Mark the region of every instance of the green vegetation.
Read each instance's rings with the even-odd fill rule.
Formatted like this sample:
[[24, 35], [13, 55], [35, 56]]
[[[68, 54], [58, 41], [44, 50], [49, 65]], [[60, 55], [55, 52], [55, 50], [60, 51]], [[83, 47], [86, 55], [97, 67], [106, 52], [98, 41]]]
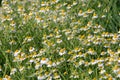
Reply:
[[119, 0], [2, 0], [2, 13], [0, 17], [0, 80], [119, 80], [120, 78], [120, 11]]

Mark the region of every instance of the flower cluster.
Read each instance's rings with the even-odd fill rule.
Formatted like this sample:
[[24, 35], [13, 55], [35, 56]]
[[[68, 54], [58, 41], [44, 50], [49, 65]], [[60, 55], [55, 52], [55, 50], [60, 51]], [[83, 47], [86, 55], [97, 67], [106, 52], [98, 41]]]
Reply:
[[[111, 2], [106, 0], [105, 1], [85, 0], [44, 0], [41, 1], [37, 0], [13, 0], [7, 1], [9, 0], [2, 0], [2, 15], [0, 18], [1, 22], [0, 31], [0, 74], [0, 80], [18, 80], [16, 79], [27, 80], [31, 79], [36, 80], [65, 80], [69, 79], [92, 80], [115, 80], [120, 79], [120, 30], [118, 29], [120, 25], [115, 23], [111, 23], [114, 19], [113, 13], [116, 11], [111, 12], [111, 6], [112, 0]], [[116, 12], [116, 16], [119, 16], [119, 12]], [[108, 2], [110, 5], [109, 7]], [[115, 5], [117, 4], [113, 3]]]

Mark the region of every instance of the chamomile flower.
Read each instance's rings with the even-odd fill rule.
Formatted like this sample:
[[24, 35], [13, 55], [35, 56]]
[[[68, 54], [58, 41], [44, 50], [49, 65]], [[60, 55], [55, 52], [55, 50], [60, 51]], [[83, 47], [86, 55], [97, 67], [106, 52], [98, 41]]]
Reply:
[[60, 76], [56, 71], [53, 75], [54, 77], [52, 78], [56, 79], [59, 79], [60, 77]]
[[39, 11], [40, 12], [46, 13], [45, 12], [45, 8], [43, 7], [41, 7]]
[[35, 69], [38, 70], [41, 66], [40, 62], [36, 62], [38, 63], [35, 63]]
[[25, 67], [24, 66], [20, 66], [19, 69], [20, 72], [24, 71]]
[[120, 78], [120, 70], [117, 75], [118, 78]]
[[78, 52], [82, 49], [78, 47], [76, 47], [76, 49], [75, 47], [73, 51], [76, 52]]
[[78, 16], [83, 16], [84, 14], [84, 13], [81, 9], [78, 14]]
[[35, 51], [35, 48], [34, 47], [30, 47], [29, 50], [30, 54], [31, 53]]
[[11, 76], [7, 75], [5, 75], [5, 77], [1, 80], [11, 80]]
[[47, 63], [47, 67], [52, 67], [53, 66], [53, 62], [52, 61], [48, 61]]
[[66, 54], [66, 49], [64, 48], [62, 49], [60, 49], [59, 54], [61, 56], [65, 54]]
[[54, 37], [59, 38], [63, 35], [57, 34], [55, 34], [57, 35]]
[[46, 58], [43, 57], [40, 62], [42, 65], [45, 64], [47, 64], [49, 60], [50, 59]]
[[12, 20], [10, 24], [10, 25], [14, 27], [16, 24], [14, 20]]
[[86, 62], [84, 60], [80, 60], [79, 63], [80, 66], [84, 64]]
[[95, 13], [94, 13], [92, 18], [94, 19], [99, 17], [98, 16], [96, 13]]
[[15, 73], [16, 71], [17, 73], [17, 69], [16, 68], [12, 68], [10, 74], [10, 75], [14, 75]]
[[120, 70], [120, 69], [117, 65], [112, 68], [112, 69], [114, 73], [118, 73]]
[[2, 70], [2, 66], [0, 64], [0, 73]]
[[88, 71], [89, 74], [92, 74], [93, 72], [90, 68]]
[[78, 78], [79, 78], [78, 72], [76, 70], [72, 72], [70, 78], [75, 78], [73, 79]]
[[34, 39], [30, 36], [29, 36], [25, 37], [25, 38], [23, 42], [23, 44], [29, 42], [30, 42]]
[[16, 50], [14, 53], [14, 55], [15, 57], [19, 55], [18, 54], [21, 52], [21, 48], [20, 50]]
[[17, 44], [16, 43], [16, 41], [14, 40], [12, 40], [8, 43], [11, 45]]
[[98, 61], [93, 59], [91, 61], [92, 66], [93, 65], [94, 65], [98, 63]]
[[118, 36], [119, 35], [115, 34], [114, 33], [113, 40], [118, 40]]
[[102, 15], [101, 18], [105, 18], [106, 16], [107, 15]]
[[72, 5], [73, 6], [77, 5], [77, 2], [75, 0]]
[[100, 71], [100, 74], [103, 74], [107, 71], [103, 69], [103, 70]]
[[95, 49], [89, 48], [90, 49], [86, 52], [91, 55], [96, 55], [97, 53], [93, 50]]
[[42, 1], [41, 4], [41, 6], [46, 6], [46, 2]]
[[28, 62], [33, 63], [34, 61], [34, 59], [30, 59], [30, 61]]
[[42, 75], [39, 75], [37, 78], [37, 80], [42, 80], [46, 79], [46, 76]]
[[9, 49], [4, 52], [8, 53], [11, 53], [12, 51]]
[[85, 12], [83, 16], [84, 17], [88, 17], [88, 16]]
[[89, 9], [88, 8], [87, 13], [93, 13], [94, 11], [95, 10]]
[[61, 39], [57, 39], [57, 43], [62, 43], [62, 40]]
[[99, 3], [98, 6], [99, 9], [101, 7], [101, 3]]

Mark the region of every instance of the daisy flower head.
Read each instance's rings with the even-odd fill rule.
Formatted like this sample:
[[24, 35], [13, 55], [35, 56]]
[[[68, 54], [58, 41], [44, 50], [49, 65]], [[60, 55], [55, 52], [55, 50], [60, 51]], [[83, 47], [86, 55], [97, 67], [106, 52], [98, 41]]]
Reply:
[[29, 42], [30, 42], [34, 39], [30, 36], [29, 36], [25, 37], [25, 38], [23, 42], [23, 44]]
[[67, 53], [65, 48], [61, 49], [60, 48], [59, 55], [61, 56]]
[[95, 19], [98, 18], [98, 15], [95, 13], [93, 13], [93, 17], [91, 18]]
[[90, 9], [89, 10], [88, 8], [87, 13], [89, 13], [89, 14], [94, 12], [94, 10]]
[[78, 14], [78, 16], [83, 16], [84, 14], [84, 13], [81, 9]]
[[14, 53], [14, 55], [15, 57], [19, 55], [18, 54], [21, 52], [21, 48], [20, 50], [16, 50]]
[[48, 58], [43, 57], [40, 62], [42, 65], [45, 64], [47, 64], [49, 60]]
[[35, 48], [34, 47], [30, 47], [29, 50], [30, 54], [31, 53], [35, 51]]
[[89, 74], [92, 74], [93, 72], [90, 68], [88, 71]]

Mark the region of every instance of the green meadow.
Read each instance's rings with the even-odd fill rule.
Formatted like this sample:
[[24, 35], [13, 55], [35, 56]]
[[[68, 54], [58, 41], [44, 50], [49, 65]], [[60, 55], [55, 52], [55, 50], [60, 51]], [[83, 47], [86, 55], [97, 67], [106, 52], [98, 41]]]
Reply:
[[0, 80], [120, 80], [120, 0], [2, 0], [0, 11]]

